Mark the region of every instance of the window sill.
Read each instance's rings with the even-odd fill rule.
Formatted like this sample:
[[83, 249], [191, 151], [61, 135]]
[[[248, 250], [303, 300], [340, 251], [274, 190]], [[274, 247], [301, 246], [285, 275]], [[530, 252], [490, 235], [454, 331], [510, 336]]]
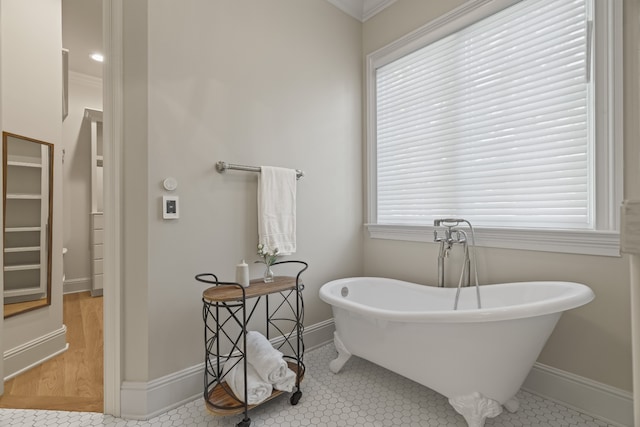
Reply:
[[[498, 248], [590, 255], [620, 257], [620, 236], [618, 231], [587, 231], [565, 230], [531, 230], [523, 229], [519, 230], [492, 228], [474, 228], [476, 246]], [[433, 242], [434, 226], [417, 226], [366, 224], [370, 238], [424, 242]]]

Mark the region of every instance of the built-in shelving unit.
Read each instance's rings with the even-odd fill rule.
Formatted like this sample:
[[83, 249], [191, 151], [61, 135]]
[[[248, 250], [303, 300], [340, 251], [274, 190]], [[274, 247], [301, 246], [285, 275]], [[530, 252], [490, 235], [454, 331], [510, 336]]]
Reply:
[[16, 137], [9, 137], [6, 144], [5, 199], [5, 219], [4, 276], [4, 294], [5, 302], [17, 302], [41, 299], [47, 295], [49, 204], [50, 182], [49, 178], [50, 168], [49, 146], [23, 140]]
[[103, 115], [102, 111], [93, 109], [85, 108], [85, 119], [90, 121], [91, 127], [91, 145], [90, 149], [91, 175], [91, 216], [90, 221], [91, 227], [90, 231], [91, 265], [91, 277], [92, 283], [91, 294], [94, 296], [102, 295], [103, 291], [103, 190], [103, 160], [102, 125]]

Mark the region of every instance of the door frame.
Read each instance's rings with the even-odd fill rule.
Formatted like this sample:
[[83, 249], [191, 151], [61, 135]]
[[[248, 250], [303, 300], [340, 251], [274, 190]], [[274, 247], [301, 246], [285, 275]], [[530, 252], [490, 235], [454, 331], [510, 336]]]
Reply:
[[[4, 392], [4, 367], [3, 363], [4, 359], [3, 353], [5, 348], [0, 344], [0, 396], [2, 396]], [[3, 334], [4, 328], [4, 304], [0, 304], [0, 343], [4, 342]], [[0, 295], [4, 295], [4, 273], [0, 274]], [[2, 102], [2, 96], [0, 96], [0, 130], [3, 130], [2, 119], [3, 115]], [[5, 272], [4, 271], [4, 256], [0, 256], [0, 272]], [[0, 253], [4, 253], [4, 239], [0, 239]], [[0, 224], [4, 224], [3, 213], [4, 215], [3, 209], [0, 209]], [[2, 182], [3, 178], [3, 173], [0, 173], [0, 188], [3, 188], [4, 183]], [[2, 57], [1, 46], [2, 37], [0, 32], [0, 58]], [[2, 21], [2, 8], [0, 3], [0, 24]], [[4, 164], [2, 157], [0, 153], [0, 165]], [[0, 83], [2, 80], [2, 74], [0, 69]]]
[[105, 61], [103, 68], [103, 110], [104, 120], [103, 124], [104, 140], [104, 209], [105, 229], [104, 254], [104, 413], [119, 417], [121, 404], [122, 365], [121, 361], [122, 333], [121, 315], [122, 279], [122, 206], [121, 199], [122, 195], [123, 111], [123, 31], [124, 24], [123, 0], [103, 0], [103, 45]]

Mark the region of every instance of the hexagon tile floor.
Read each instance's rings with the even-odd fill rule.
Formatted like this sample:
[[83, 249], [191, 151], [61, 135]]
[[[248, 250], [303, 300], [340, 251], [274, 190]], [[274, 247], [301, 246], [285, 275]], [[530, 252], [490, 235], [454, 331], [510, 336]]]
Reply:
[[[386, 426], [416, 426], [467, 427], [464, 419], [451, 408], [446, 398], [423, 386], [364, 360], [354, 357], [348, 361], [340, 373], [335, 375], [329, 371], [328, 364], [336, 355], [335, 349], [331, 343], [304, 355], [307, 371], [301, 387], [303, 394], [298, 406], [290, 406], [288, 397], [282, 396], [249, 411], [252, 426], [274, 426], [283, 427], [316, 426], [328, 427], [349, 426], [379, 427]], [[0, 409], [0, 426], [25, 427], [54, 426], [76, 427], [93, 426], [124, 427], [141, 426], [166, 427], [200, 427], [235, 426], [243, 416], [218, 417], [208, 413], [202, 400], [198, 399], [147, 421], [124, 420], [103, 414], [90, 413]], [[486, 427], [610, 426], [608, 424], [527, 392], [519, 391], [520, 409], [515, 413], [504, 412], [495, 418], [486, 420]]]

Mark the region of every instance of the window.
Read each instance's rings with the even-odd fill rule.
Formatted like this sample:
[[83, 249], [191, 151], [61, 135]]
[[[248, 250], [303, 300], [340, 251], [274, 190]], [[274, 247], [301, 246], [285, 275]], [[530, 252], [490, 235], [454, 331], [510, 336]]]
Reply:
[[618, 256], [617, 209], [621, 200], [620, 97], [621, 33], [619, 2], [584, 0], [506, 0], [497, 2], [469, 2], [449, 14], [368, 57], [369, 228], [372, 237], [431, 240], [433, 219], [447, 217], [465, 218], [474, 225], [481, 245]]

